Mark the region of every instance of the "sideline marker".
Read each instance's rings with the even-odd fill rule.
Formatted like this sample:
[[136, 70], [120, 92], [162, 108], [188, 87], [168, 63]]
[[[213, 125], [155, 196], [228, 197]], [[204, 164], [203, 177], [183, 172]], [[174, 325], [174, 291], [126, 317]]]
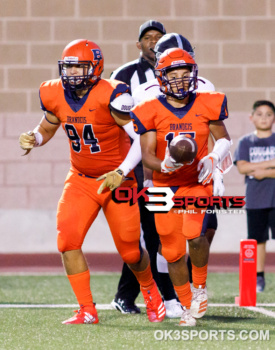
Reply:
[[238, 304], [240, 306], [256, 306], [256, 300], [257, 268], [257, 241], [253, 239], [240, 240], [240, 246], [239, 269], [239, 297], [235, 297], [235, 304]]

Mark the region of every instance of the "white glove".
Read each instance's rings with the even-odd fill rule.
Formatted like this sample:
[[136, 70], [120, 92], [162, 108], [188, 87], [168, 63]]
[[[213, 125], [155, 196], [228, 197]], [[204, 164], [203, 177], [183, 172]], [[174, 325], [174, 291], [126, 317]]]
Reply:
[[212, 152], [200, 160], [197, 167], [197, 170], [200, 171], [198, 178], [198, 182], [203, 184], [204, 185], [205, 185], [210, 182], [213, 177], [214, 169], [215, 171], [219, 159], [218, 155]]
[[219, 168], [216, 168], [213, 175], [213, 195], [216, 196], [223, 196], [225, 189], [223, 182], [223, 175]]
[[180, 163], [176, 163], [176, 162], [170, 155], [170, 153], [168, 147], [166, 149], [165, 157], [161, 164], [161, 172], [164, 173], [168, 173], [173, 172], [177, 170], [183, 166], [185, 164]]

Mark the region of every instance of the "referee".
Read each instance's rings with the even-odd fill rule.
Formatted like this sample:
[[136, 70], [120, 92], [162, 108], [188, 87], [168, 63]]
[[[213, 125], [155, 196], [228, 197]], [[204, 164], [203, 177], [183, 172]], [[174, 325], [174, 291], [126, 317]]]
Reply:
[[[139, 85], [151, 80], [155, 79], [154, 69], [155, 61], [155, 56], [154, 49], [157, 42], [166, 32], [162, 23], [150, 19], [141, 25], [139, 31], [139, 37], [136, 45], [140, 52], [140, 57], [133, 61], [127, 63], [120, 67], [112, 73], [110, 78], [122, 81], [129, 85], [132, 94]], [[179, 303], [177, 302], [175, 292], [168, 273], [158, 273], [156, 263], [156, 259], [159, 243], [159, 237], [155, 227], [154, 214], [149, 212], [144, 206], [143, 198], [139, 198], [139, 206], [140, 210], [141, 226], [143, 233], [143, 237], [150, 257], [152, 273], [157, 284], [163, 296], [165, 304], [167, 317], [181, 317], [182, 311]], [[118, 290], [114, 299], [111, 304], [115, 308], [124, 313], [140, 313], [140, 309], [135, 304], [135, 300], [140, 291], [140, 287], [134, 275], [125, 263], [124, 263], [120, 280], [118, 286]], [[139, 192], [143, 187], [144, 178], [142, 165], [141, 161], [135, 169], [135, 175], [137, 180]]]
[[154, 72], [155, 59], [155, 55], [153, 50], [157, 42], [166, 32], [166, 31], [162, 23], [153, 20], [149, 20], [140, 26], [139, 33], [139, 37], [136, 43], [137, 48], [140, 50], [140, 57], [133, 61], [129, 62], [124, 65], [120, 67], [111, 74], [111, 79], [114, 79], [122, 81], [129, 85], [133, 94], [135, 88], [141, 84], [156, 78]]

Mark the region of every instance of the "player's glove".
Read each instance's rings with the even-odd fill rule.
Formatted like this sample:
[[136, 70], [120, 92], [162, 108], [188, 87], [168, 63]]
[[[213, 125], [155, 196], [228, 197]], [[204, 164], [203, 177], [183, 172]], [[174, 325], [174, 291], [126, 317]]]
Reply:
[[214, 170], [213, 179], [213, 195], [216, 196], [223, 196], [225, 189], [223, 182], [223, 175], [220, 169], [218, 167]]
[[97, 192], [99, 194], [101, 194], [105, 187], [110, 187], [108, 188], [112, 191], [121, 185], [121, 184], [124, 180], [125, 179], [124, 174], [122, 170], [118, 168], [113, 171], [107, 173], [97, 178], [96, 181], [104, 180], [102, 184], [100, 186]]
[[177, 163], [170, 155], [170, 153], [168, 147], [166, 149], [165, 157], [161, 164], [161, 171], [162, 173], [166, 173], [173, 172], [177, 170], [183, 166], [185, 165], [181, 163]]
[[29, 131], [26, 133], [22, 133], [19, 138], [19, 143], [21, 148], [27, 152], [24, 155], [28, 154], [32, 149], [34, 146], [35, 148], [36, 140], [35, 135], [33, 131]]
[[203, 184], [204, 185], [205, 185], [210, 182], [213, 176], [214, 171], [219, 160], [219, 158], [217, 154], [212, 152], [200, 160], [197, 167], [197, 170], [200, 171], [198, 178], [198, 182]]

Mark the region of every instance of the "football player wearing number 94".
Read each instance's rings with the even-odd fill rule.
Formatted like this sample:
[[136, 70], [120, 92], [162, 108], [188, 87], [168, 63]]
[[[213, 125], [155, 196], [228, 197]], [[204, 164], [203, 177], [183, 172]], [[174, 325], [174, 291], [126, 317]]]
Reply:
[[[101, 79], [104, 63], [101, 49], [91, 41], [80, 39], [67, 44], [62, 54], [62, 60], [58, 61], [60, 78], [43, 82], [40, 87], [40, 95], [41, 105], [44, 115], [39, 125], [32, 131], [22, 133], [19, 140], [21, 148], [26, 150], [26, 154], [34, 147], [42, 146], [50, 140], [61, 124], [67, 136], [70, 146], [71, 167], [65, 181], [65, 185], [57, 210], [58, 249], [62, 254], [63, 262], [67, 275], [80, 307], [76, 315], [63, 322], [63, 324], [91, 324], [99, 322], [90, 287], [90, 273], [81, 248], [88, 230], [102, 207], [107, 220], [116, 246], [122, 258], [132, 270], [140, 284], [147, 308], [147, 314], [150, 322], [161, 322], [165, 316], [165, 309], [152, 275], [147, 251], [139, 246], [140, 232], [140, 224], [138, 203], [130, 207], [128, 203], [116, 203], [112, 200], [111, 191], [120, 186], [136, 186], [132, 170], [141, 159], [140, 141], [139, 136], [134, 131], [129, 112], [133, 105], [133, 101], [126, 84], [118, 81]], [[126, 140], [125, 132], [133, 139], [132, 147]]]
[[[141, 137], [142, 160], [144, 165], [153, 171], [153, 183], [155, 187], [169, 187], [174, 191], [175, 195], [180, 197], [191, 196], [212, 196], [212, 177], [217, 164], [222, 161], [228, 154], [231, 142], [223, 121], [228, 117], [226, 95], [216, 92], [196, 92], [198, 68], [193, 58], [188, 52], [178, 48], [165, 50], [160, 56], [155, 67], [155, 73], [160, 85], [160, 89], [165, 94], [142, 102], [132, 109], [131, 114], [135, 124], [135, 130]], [[172, 209], [167, 213], [155, 213], [156, 228], [159, 234], [162, 247], [162, 255], [168, 262], [169, 274], [175, 290], [184, 309], [180, 322], [180, 326], [196, 326], [196, 320], [205, 314], [207, 307], [207, 296], [206, 285], [209, 244], [205, 236], [201, 235], [205, 214], [205, 210], [189, 205], [185, 214]], [[188, 130], [187, 133], [196, 140], [198, 147], [197, 156], [191, 164], [184, 164], [178, 163], [169, 155], [169, 145], [173, 138], [182, 133], [182, 130]], [[189, 245], [189, 252], [192, 264], [193, 290], [191, 291], [187, 266], [185, 261], [186, 247], [186, 240]], [[208, 154], [208, 137], [210, 133], [214, 136], [216, 142], [212, 152]]]

